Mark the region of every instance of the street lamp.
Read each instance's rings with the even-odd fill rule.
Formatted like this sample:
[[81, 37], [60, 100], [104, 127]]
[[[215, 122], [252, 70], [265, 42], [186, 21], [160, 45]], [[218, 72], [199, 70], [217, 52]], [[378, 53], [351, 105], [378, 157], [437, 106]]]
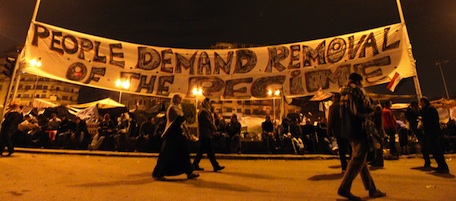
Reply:
[[[195, 120], [197, 127], [198, 125], [198, 96], [202, 95], [203, 93], [202, 89], [200, 88], [195, 87], [194, 89], [193, 87], [192, 93], [195, 97], [196, 103], [196, 107], [195, 105], [196, 111]], [[195, 129], [197, 130], [197, 134], [196, 134], [199, 139], [199, 129]]]
[[449, 63], [449, 60], [445, 60], [441, 62], [439, 61], [435, 61], [435, 65], [439, 67], [442, 78], [443, 81], [446, 94], [448, 100], [450, 99], [449, 96], [448, 90], [447, 87], [445, 78], [443, 72], [442, 67], [442, 63], [445, 64], [445, 63]]
[[121, 103], [122, 91], [125, 90], [129, 89], [130, 85], [130, 82], [126, 79], [117, 79], [116, 82], [116, 87], [119, 88], [120, 88], [119, 99], [119, 103]]
[[267, 96], [272, 96], [273, 102], [273, 117], [275, 123], [276, 120], [276, 114], [275, 107], [276, 109], [275, 102], [276, 97], [279, 97], [280, 95], [280, 90], [278, 89], [273, 90], [275, 91], [272, 90], [268, 90], [267, 94], [269, 95]]

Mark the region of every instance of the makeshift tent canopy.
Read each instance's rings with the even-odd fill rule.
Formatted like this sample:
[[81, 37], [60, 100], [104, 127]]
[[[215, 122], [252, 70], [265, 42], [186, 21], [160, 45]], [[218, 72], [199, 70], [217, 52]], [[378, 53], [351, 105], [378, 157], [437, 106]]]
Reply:
[[120, 107], [124, 107], [126, 106], [109, 98], [105, 98], [100, 100], [87, 103], [74, 105], [67, 105], [70, 107], [80, 109], [87, 108], [98, 104], [98, 109], [104, 109]]
[[37, 98], [34, 98], [32, 104], [33, 108], [40, 108], [57, 107], [58, 105], [59, 104], [52, 103], [52, 102]]

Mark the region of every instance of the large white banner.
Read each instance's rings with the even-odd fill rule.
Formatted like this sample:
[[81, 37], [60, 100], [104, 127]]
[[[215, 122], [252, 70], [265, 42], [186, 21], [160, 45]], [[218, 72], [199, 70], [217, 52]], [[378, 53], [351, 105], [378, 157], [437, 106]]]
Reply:
[[[72, 83], [111, 90], [121, 90], [115, 85], [118, 79], [128, 81], [130, 86], [122, 91], [150, 96], [169, 97], [174, 93], [186, 94], [187, 98], [193, 98], [192, 88], [200, 88], [206, 97], [225, 99], [269, 99], [268, 90], [281, 90], [286, 97], [295, 97], [313, 95], [321, 88], [325, 92], [338, 91], [339, 87], [345, 84], [350, 73], [357, 72], [363, 75], [365, 87], [390, 82], [388, 75], [394, 71], [399, 73], [404, 78], [416, 75], [415, 63], [404, 24], [396, 24], [360, 32], [311, 41], [251, 48], [233, 49], [183, 49], [167, 47], [159, 47], [123, 42], [81, 33], [42, 23], [36, 22], [31, 24], [24, 49], [26, 62], [22, 70], [28, 73]], [[34, 58], [41, 61], [42, 67], [35, 67], [29, 64]]]

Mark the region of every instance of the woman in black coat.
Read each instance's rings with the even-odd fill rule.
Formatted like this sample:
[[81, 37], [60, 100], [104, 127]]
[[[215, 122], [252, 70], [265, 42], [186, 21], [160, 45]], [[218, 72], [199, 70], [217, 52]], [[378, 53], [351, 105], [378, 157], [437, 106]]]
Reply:
[[200, 175], [193, 173], [194, 169], [191, 163], [189, 153], [187, 136], [188, 132], [185, 122], [185, 118], [181, 106], [182, 98], [179, 94], [173, 95], [172, 103], [167, 110], [167, 125], [162, 136], [164, 140], [156, 165], [152, 174], [153, 178], [159, 180], [164, 180], [166, 176], [173, 176], [185, 173], [188, 179], [192, 179], [196, 178]]

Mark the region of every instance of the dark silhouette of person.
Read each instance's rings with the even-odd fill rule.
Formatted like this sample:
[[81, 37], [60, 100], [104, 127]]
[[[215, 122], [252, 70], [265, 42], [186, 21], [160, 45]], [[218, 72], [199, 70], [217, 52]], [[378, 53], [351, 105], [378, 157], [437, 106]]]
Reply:
[[361, 75], [357, 73], [350, 74], [348, 84], [341, 89], [341, 97], [340, 104], [342, 135], [347, 135], [352, 148], [352, 156], [348, 164], [347, 169], [342, 180], [341, 184], [338, 189], [338, 194], [351, 200], [361, 200], [361, 198], [352, 194], [351, 191], [352, 184], [357, 175], [360, 174], [362, 180], [364, 185], [365, 189], [369, 191], [369, 197], [384, 197], [386, 194], [377, 189], [371, 176], [366, 163], [367, 156], [369, 151], [368, 138], [366, 131], [363, 127], [367, 117], [372, 116], [374, 112], [370, 104], [370, 100], [365, 96], [361, 83], [363, 79]]
[[156, 165], [152, 173], [152, 177], [157, 180], [166, 180], [165, 176], [173, 176], [185, 173], [188, 179], [194, 179], [200, 176], [192, 172], [195, 171], [190, 159], [188, 144], [188, 129], [185, 123], [185, 119], [181, 104], [182, 98], [180, 94], [175, 94], [172, 99], [172, 104], [168, 107], [166, 115], [167, 119], [167, 125], [162, 135], [163, 141]]
[[274, 152], [276, 147], [275, 145], [274, 126], [273, 121], [272, 123], [271, 118], [268, 114], [265, 118], [265, 119], [264, 123], [263, 121], [261, 126], [262, 128], [262, 140], [266, 143], [266, 147], [269, 154], [270, 153]]
[[11, 156], [14, 152], [14, 147], [12, 139], [13, 135], [17, 132], [18, 126], [23, 120], [23, 116], [22, 112], [18, 103], [11, 103], [10, 108], [10, 109], [5, 115], [0, 132], [0, 155], [2, 155], [5, 148], [6, 147], [8, 148], [8, 152], [7, 156]]
[[[424, 135], [424, 143], [428, 146], [430, 151], [432, 151], [435, 160], [438, 165], [438, 167], [434, 170], [438, 173], [449, 173], [449, 169], [444, 157], [444, 153], [440, 143], [440, 139], [443, 134], [440, 125], [438, 113], [436, 109], [431, 105], [429, 101], [425, 96], [420, 99], [421, 110], [420, 114], [422, 118], [422, 122]], [[430, 167], [430, 160], [429, 165]]]
[[199, 141], [199, 148], [193, 163], [195, 170], [205, 170], [199, 166], [200, 161], [204, 153], [206, 153], [212, 165], [214, 173], [225, 168], [224, 166], [220, 166], [216, 159], [214, 149], [213, 151], [212, 142], [213, 136], [217, 130], [214, 119], [212, 115], [212, 109], [211, 104], [209, 98], [205, 98], [202, 103], [198, 116]]
[[351, 155], [351, 148], [347, 136], [343, 135], [342, 134], [340, 110], [340, 105], [339, 103], [340, 99], [340, 95], [339, 93], [335, 93], [332, 98], [333, 104], [329, 107], [328, 116], [327, 134], [336, 138], [337, 144], [339, 150], [338, 152], [341, 165], [342, 172], [345, 172], [347, 167], [348, 161], [347, 154]]
[[240, 137], [241, 129], [241, 125], [237, 118], [237, 115], [233, 113], [230, 119], [230, 123], [226, 127], [229, 138], [227, 139], [227, 143], [228, 153], [231, 153], [231, 148], [236, 152], [239, 154], [241, 154], [241, 135]]
[[421, 128], [418, 128], [418, 125], [421, 120], [420, 119], [420, 109], [418, 101], [412, 101], [409, 106], [406, 110], [405, 112], [405, 116], [408, 122], [409, 122], [410, 128], [413, 133], [416, 137], [417, 138], [421, 148], [421, 153], [425, 162], [424, 164], [424, 168], [431, 168], [431, 163], [429, 153], [429, 148], [425, 142], [424, 135], [424, 134]]

